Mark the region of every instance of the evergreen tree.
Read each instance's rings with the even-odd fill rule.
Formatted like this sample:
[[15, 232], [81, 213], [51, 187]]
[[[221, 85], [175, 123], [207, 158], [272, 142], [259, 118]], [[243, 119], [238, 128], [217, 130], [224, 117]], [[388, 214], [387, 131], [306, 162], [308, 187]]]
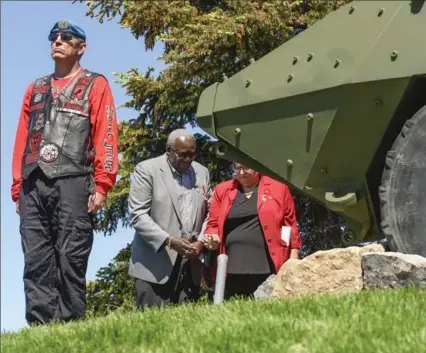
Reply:
[[[137, 162], [164, 154], [167, 135], [174, 129], [182, 127], [187, 123], [195, 124], [199, 96], [207, 86], [223, 80], [223, 75], [230, 77], [250, 64], [250, 58], [258, 60], [268, 53], [341, 6], [350, 1], [333, 1], [307, 0], [301, 1], [265, 0], [159, 0], [141, 1], [87, 1], [88, 10], [87, 15], [100, 22], [118, 17], [120, 26], [129, 30], [135, 38], [143, 41], [146, 50], [152, 50], [160, 41], [164, 48], [161, 58], [167, 67], [154, 77], [152, 68], [131, 68], [128, 72], [117, 74], [120, 83], [131, 98], [124, 106], [138, 110], [138, 117], [120, 124], [119, 146], [121, 157], [118, 182], [108, 197], [108, 207], [97, 216], [96, 227], [107, 235], [113, 234], [120, 222], [125, 227], [129, 226], [127, 200], [130, 184], [130, 176]], [[101, 313], [121, 307], [133, 299], [133, 280], [127, 276], [128, 259], [130, 255], [129, 246], [120, 252], [109, 265], [98, 272], [98, 279], [87, 287], [89, 308], [94, 312]], [[303, 196], [295, 194], [298, 221], [305, 245], [302, 251], [302, 255], [337, 245], [340, 238], [342, 223], [339, 217]], [[200, 151], [198, 160], [210, 170], [213, 184], [232, 177], [229, 162], [218, 158], [209, 152], [209, 137], [197, 136]]]

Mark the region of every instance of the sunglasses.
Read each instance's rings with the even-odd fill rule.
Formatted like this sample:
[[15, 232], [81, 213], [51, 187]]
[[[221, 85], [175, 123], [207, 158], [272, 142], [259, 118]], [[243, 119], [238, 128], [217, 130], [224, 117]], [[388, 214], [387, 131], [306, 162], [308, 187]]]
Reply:
[[71, 34], [66, 32], [62, 33], [53, 33], [49, 34], [48, 39], [50, 41], [56, 41], [60, 34], [62, 40], [65, 41], [69, 41], [73, 39], [75, 37]]

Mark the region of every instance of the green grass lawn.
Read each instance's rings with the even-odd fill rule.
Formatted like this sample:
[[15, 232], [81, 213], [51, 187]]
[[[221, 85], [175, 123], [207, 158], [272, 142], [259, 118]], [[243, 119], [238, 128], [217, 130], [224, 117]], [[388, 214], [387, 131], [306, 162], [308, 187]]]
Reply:
[[402, 290], [369, 292], [339, 296], [322, 295], [293, 300], [269, 301], [235, 301], [216, 306], [210, 304], [188, 305], [160, 310], [150, 310], [144, 313], [112, 314], [106, 317], [68, 324], [24, 329], [16, 333], [1, 334], [1, 353], [76, 353], [93, 352], [110, 353], [163, 352], [284, 352], [298, 353], [317, 352], [347, 353], [352, 352], [372, 353], [387, 352], [400, 352], [421, 353], [426, 352], [426, 291], [411, 289]]

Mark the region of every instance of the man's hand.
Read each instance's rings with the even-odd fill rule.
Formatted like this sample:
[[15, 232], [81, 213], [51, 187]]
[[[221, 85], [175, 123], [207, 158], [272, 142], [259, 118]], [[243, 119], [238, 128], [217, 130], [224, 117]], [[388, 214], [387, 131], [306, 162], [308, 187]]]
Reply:
[[16, 212], [19, 216], [20, 213], [19, 204], [19, 202], [16, 202]]
[[105, 206], [106, 196], [98, 192], [97, 191], [94, 195], [90, 195], [88, 201], [88, 212], [91, 214], [95, 214], [97, 213], [99, 209], [103, 208]]
[[199, 241], [197, 241], [191, 244], [195, 252], [188, 255], [186, 256], [189, 258], [195, 258], [199, 256], [202, 251], [204, 247], [203, 242]]
[[219, 236], [216, 234], [204, 234], [202, 241], [203, 242], [203, 246], [207, 248], [208, 250], [213, 251], [219, 248], [220, 242]]
[[180, 254], [184, 256], [190, 256], [194, 254], [195, 256], [196, 252], [196, 249], [192, 246], [194, 245], [187, 240], [187, 239], [176, 237], [171, 237], [169, 244], [170, 248], [171, 248]]

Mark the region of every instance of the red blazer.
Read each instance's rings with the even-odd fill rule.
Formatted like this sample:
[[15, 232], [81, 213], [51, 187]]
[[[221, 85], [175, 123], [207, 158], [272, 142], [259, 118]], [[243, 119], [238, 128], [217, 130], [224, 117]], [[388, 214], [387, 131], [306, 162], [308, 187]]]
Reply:
[[[275, 266], [276, 274], [283, 264], [289, 259], [291, 249], [300, 249], [302, 245], [296, 222], [295, 207], [293, 199], [289, 189], [286, 185], [268, 177], [262, 176], [259, 183], [257, 206], [259, 219], [270, 255]], [[237, 179], [233, 179], [216, 185], [210, 207], [208, 222], [205, 234], [217, 234], [221, 240], [219, 251], [220, 254], [225, 254], [225, 248], [223, 238], [223, 234], [224, 224], [229, 212], [238, 192], [239, 183]], [[290, 245], [285, 243], [281, 238], [281, 226], [288, 226], [292, 227]]]

